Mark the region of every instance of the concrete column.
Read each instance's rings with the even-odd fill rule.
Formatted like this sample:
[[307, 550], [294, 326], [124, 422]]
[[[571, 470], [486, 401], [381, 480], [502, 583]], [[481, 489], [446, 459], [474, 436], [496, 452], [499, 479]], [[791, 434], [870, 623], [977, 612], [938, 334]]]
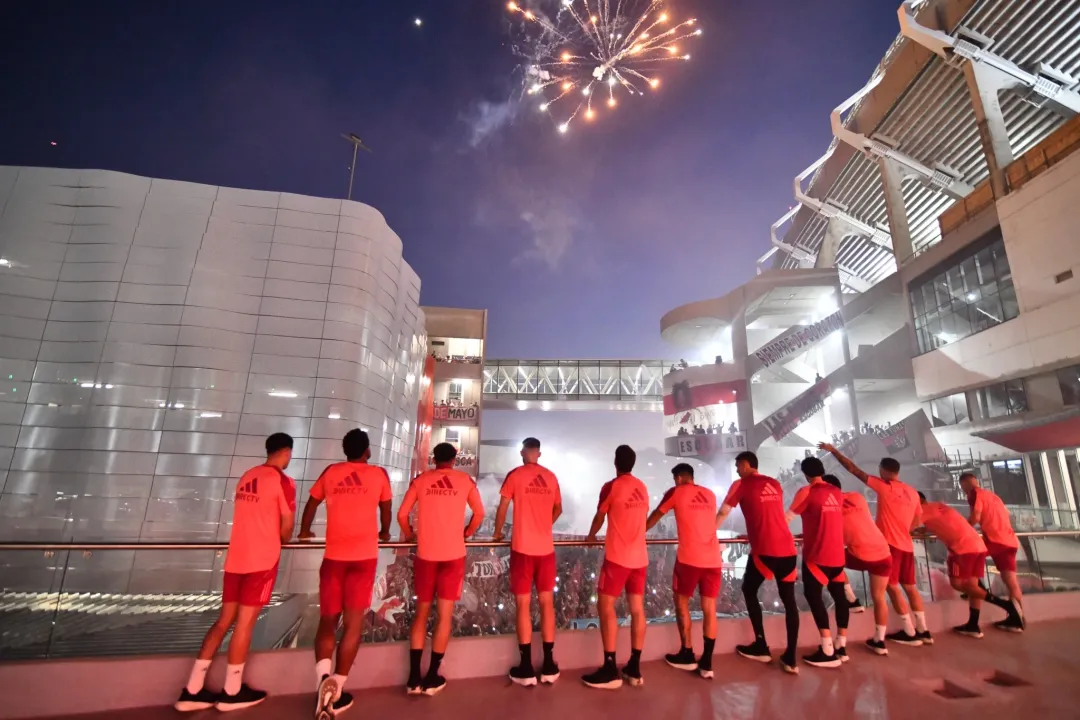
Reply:
[[886, 157], [881, 157], [879, 163], [894, 255], [898, 266], [912, 256], [914, 252], [902, 189], [904, 174], [898, 162]]
[[[733, 358], [742, 360], [745, 368], [748, 362], [748, 343], [745, 316], [745, 311], [740, 311], [733, 321], [731, 328], [731, 339]], [[750, 382], [751, 378], [747, 374], [746, 379], [747, 385], [746, 396], [738, 398], [736, 405], [737, 417], [737, 424], [740, 431], [746, 434], [748, 444], [750, 440], [750, 432], [754, 426], [751, 390]]]
[[990, 184], [995, 198], [1004, 197], [1008, 191], [1005, 169], [1015, 160], [1010, 144], [1001, 108], [1000, 95], [1002, 88], [999, 78], [978, 64], [969, 61], [962, 65], [973, 107], [979, 134], [989, 171]]
[[829, 268], [836, 267], [836, 259], [840, 245], [844, 237], [844, 232], [846, 224], [834, 217], [827, 220], [826, 231], [821, 245], [818, 251], [815, 264], [815, 268]]

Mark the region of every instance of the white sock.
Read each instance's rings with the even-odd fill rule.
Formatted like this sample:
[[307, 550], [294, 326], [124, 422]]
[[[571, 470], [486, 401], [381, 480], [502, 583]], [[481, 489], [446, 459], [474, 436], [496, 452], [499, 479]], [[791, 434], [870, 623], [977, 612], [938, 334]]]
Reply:
[[186, 688], [187, 692], [193, 694], [197, 694], [204, 688], [206, 675], [212, 664], [212, 659], [208, 660], [196, 659], [192, 668]]
[[908, 635], [914, 635], [915, 633], [911, 612], [907, 614], [903, 615], [902, 614], [901, 618], [903, 625], [904, 632]]
[[337, 674], [333, 676], [337, 686], [337, 693], [335, 697], [335, 701], [340, 698], [341, 693], [347, 681], [347, 675]]
[[239, 692], [242, 684], [242, 680], [244, 663], [234, 665], [232, 664], [227, 664], [226, 677], [224, 687], [224, 692], [228, 695], [234, 695]]
[[874, 638], [875, 641], [882, 642], [885, 640], [887, 629], [886, 625], [875, 625]]
[[824, 654], [830, 656], [834, 654], [834, 649], [833, 640], [831, 636], [827, 637], [821, 637], [821, 644]]
[[849, 603], [856, 602], [857, 598], [855, 594], [851, 585], [846, 583], [844, 587], [845, 596]]
[[323, 678], [332, 674], [332, 660], [328, 658], [326, 659], [318, 660], [315, 665], [316, 679], [316, 687], [321, 684]]
[[915, 624], [917, 631], [921, 633], [927, 631], [927, 627], [925, 613], [924, 611], [914, 611]]
[[846, 635], [838, 635], [835, 642], [835, 646], [838, 648], [845, 648], [847, 639]]

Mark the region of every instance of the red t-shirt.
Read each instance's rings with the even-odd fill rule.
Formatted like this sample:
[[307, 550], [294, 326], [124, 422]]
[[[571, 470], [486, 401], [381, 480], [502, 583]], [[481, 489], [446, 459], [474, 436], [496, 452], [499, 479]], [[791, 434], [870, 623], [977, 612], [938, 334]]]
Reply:
[[721, 505], [732, 507], [739, 506], [744, 515], [751, 552], [758, 555], [778, 557], [788, 557], [796, 554], [793, 537], [785, 517], [782, 488], [774, 478], [758, 474], [734, 481]]
[[629, 474], [624, 474], [606, 483], [601, 490], [597, 511], [607, 514], [607, 529], [605, 537], [605, 560], [626, 568], [634, 569], [647, 567], [649, 563], [645, 537], [649, 509], [647, 488], [642, 481]]
[[658, 507], [659, 512], [666, 513], [674, 508], [678, 537], [677, 559], [681, 564], [702, 568], [718, 568], [722, 566], [722, 553], [716, 530], [716, 498], [714, 493], [707, 488], [690, 483], [669, 488]]
[[454, 469], [441, 469], [435, 468], [420, 474], [411, 483], [402, 501], [398, 514], [398, 523], [404, 526], [413, 507], [418, 506], [416, 528], [418, 557], [431, 562], [454, 560], [466, 556], [465, 541], [464, 537], [466, 508], [471, 509], [476, 523], [481, 522], [484, 516], [484, 509], [475, 481], [464, 472]]
[[801, 515], [803, 528], [803, 560], [807, 562], [827, 567], [843, 567], [845, 563], [843, 508], [843, 495], [841, 490], [821, 480], [817, 479], [797, 492], [791, 506], [791, 512]]
[[513, 504], [511, 547], [513, 551], [532, 556], [547, 556], [554, 552], [552, 531], [554, 507], [561, 504], [561, 494], [558, 480], [551, 471], [538, 464], [526, 464], [512, 470], [506, 477], [500, 491], [501, 497], [511, 500]]
[[269, 570], [278, 563], [281, 550], [281, 517], [296, 514], [296, 491], [294, 481], [277, 468], [263, 464], [246, 471], [237, 483], [229, 548], [224, 567], [225, 572], [244, 574]]
[[1018, 539], [1012, 526], [1010, 513], [999, 496], [988, 490], [981, 488], [976, 488], [967, 496], [972, 510], [978, 511], [980, 518], [979, 523], [986, 541], [1000, 545], [1015, 548], [1019, 546]]
[[925, 527], [937, 536], [939, 540], [945, 544], [950, 553], [957, 555], [987, 553], [987, 549], [981, 537], [962, 515], [953, 508], [939, 502], [930, 502], [922, 507], [922, 520]]
[[310, 496], [320, 501], [325, 499], [327, 507], [326, 546], [325, 557], [332, 560], [349, 561], [369, 560], [378, 557], [379, 503], [392, 500], [390, 482], [385, 469], [363, 462], [339, 462], [327, 467], [311, 488]]

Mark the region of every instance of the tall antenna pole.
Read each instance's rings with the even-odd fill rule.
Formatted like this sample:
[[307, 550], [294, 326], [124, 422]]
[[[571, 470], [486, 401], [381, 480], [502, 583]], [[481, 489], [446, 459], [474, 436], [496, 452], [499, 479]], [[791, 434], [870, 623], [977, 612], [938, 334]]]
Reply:
[[372, 152], [357, 135], [351, 133], [347, 134], [342, 134], [341, 137], [349, 142], [353, 145], [353, 151], [352, 162], [350, 166], [350, 173], [347, 197], [348, 201], [352, 199], [352, 195], [358, 150], [362, 149], [369, 153]]

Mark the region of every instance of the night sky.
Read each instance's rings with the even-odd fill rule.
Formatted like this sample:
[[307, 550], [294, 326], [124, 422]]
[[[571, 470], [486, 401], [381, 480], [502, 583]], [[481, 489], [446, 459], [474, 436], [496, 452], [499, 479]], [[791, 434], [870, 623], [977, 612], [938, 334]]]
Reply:
[[705, 34], [688, 47], [694, 59], [665, 70], [659, 92], [623, 101], [615, 115], [561, 134], [532, 106], [520, 107], [520, 60], [511, 52], [514, 25], [500, 0], [398, 0], [339, 2], [155, 1], [89, 3], [25, 0], [3, 3], [0, 51], [0, 164], [100, 168], [204, 183], [338, 197], [346, 191], [351, 150], [339, 133], [355, 132], [375, 151], [359, 161], [354, 198], [379, 208], [404, 242], [406, 258], [422, 278], [422, 303], [489, 309], [489, 357], [673, 357], [681, 354], [659, 338], [659, 317], [678, 304], [725, 293], [753, 276], [755, 259], [768, 248], [768, 226], [792, 204], [792, 178], [828, 146], [830, 110], [867, 80], [897, 32], [896, 1], [838, 0], [673, 0], [667, 6], [678, 16], [696, 15]]

